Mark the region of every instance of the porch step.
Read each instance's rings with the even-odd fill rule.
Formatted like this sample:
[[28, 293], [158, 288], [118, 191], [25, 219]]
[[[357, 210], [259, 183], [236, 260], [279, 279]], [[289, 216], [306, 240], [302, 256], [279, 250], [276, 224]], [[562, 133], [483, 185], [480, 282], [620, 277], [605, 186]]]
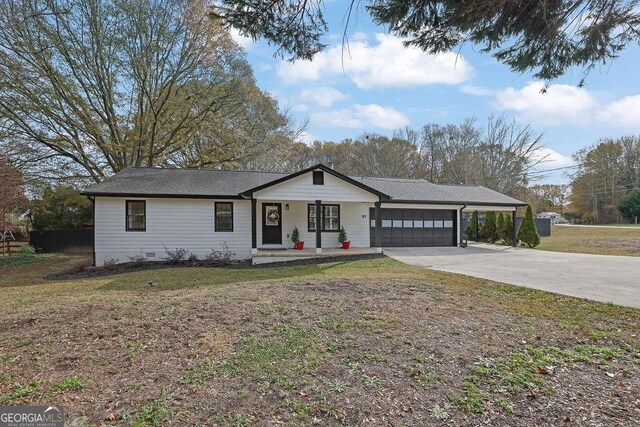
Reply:
[[259, 249], [257, 254], [252, 255], [252, 264], [257, 264], [283, 262], [302, 259], [306, 259], [326, 257], [333, 257], [368, 254], [375, 253], [375, 248], [351, 248], [347, 250], [339, 248], [324, 248], [322, 253], [317, 254], [314, 247], [309, 249], [298, 250], [292, 249], [280, 249], [276, 250], [264, 249]]
[[276, 251], [258, 251], [258, 254], [253, 255], [252, 258], [273, 257], [283, 257], [292, 258], [305, 257], [322, 256], [325, 254], [316, 254], [314, 249], [313, 252], [302, 251], [278, 250]]

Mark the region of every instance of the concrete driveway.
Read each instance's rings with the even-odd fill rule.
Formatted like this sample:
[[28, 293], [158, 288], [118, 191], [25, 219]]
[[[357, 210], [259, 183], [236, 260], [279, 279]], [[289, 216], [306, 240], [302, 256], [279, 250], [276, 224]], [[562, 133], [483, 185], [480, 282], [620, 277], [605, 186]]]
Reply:
[[565, 253], [544, 251], [484, 244], [474, 244], [466, 248], [391, 248], [383, 250], [385, 254], [404, 263], [444, 271], [463, 274], [495, 281], [604, 302], [608, 302], [631, 307], [640, 308], [640, 257], [612, 256]]

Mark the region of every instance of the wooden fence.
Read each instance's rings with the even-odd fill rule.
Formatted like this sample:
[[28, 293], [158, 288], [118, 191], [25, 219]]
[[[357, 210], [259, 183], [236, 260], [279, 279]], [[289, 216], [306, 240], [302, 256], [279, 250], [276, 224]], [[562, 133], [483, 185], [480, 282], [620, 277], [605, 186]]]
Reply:
[[93, 251], [93, 247], [94, 237], [93, 230], [89, 229], [84, 229], [80, 230], [59, 230], [31, 231], [30, 236], [30, 244], [36, 248], [39, 252], [54, 253], [52, 252], [65, 253], [87, 253]]
[[23, 241], [19, 241], [6, 239], [6, 240], [0, 242], [0, 256], [6, 256], [18, 254], [23, 246], [29, 245], [29, 242]]

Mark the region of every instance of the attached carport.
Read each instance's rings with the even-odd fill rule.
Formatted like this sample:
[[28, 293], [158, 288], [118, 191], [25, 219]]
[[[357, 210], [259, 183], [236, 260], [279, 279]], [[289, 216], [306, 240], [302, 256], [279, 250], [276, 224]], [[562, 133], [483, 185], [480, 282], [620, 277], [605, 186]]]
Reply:
[[[476, 213], [475, 218], [476, 222], [475, 227], [475, 236], [471, 236], [475, 242], [479, 242], [479, 213], [492, 211], [497, 212], [503, 212], [512, 215], [512, 246], [517, 246], [517, 229], [516, 212], [518, 206], [527, 206], [523, 203], [511, 206], [497, 205], [467, 205], [460, 211], [463, 213]], [[460, 229], [460, 234], [463, 232]]]

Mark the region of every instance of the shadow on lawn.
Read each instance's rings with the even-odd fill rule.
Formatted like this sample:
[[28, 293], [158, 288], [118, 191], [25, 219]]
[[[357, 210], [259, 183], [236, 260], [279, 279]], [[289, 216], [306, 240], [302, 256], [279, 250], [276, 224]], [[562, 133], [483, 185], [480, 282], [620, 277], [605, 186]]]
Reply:
[[308, 276], [320, 274], [325, 270], [336, 264], [316, 264], [290, 267], [275, 267], [262, 269], [250, 268], [245, 269], [231, 268], [209, 268], [187, 267], [161, 269], [122, 274], [109, 277], [102, 276], [101, 280], [110, 279], [108, 283], [97, 288], [107, 291], [162, 291], [188, 289], [200, 287], [224, 285], [234, 283], [244, 283], [257, 281], [274, 280]]

